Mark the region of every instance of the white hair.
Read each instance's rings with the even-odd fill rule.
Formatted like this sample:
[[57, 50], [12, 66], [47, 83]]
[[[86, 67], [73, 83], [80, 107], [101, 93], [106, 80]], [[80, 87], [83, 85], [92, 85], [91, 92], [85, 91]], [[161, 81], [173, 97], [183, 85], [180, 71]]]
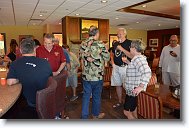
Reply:
[[123, 31], [126, 36], [127, 34], [127, 32], [125, 28], [118, 28], [118, 31]]

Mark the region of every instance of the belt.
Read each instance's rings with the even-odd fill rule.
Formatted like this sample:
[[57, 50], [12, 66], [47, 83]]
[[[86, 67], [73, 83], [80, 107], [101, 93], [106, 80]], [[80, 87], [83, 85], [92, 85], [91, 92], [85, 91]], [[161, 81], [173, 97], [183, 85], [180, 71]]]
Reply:
[[124, 67], [128, 65], [129, 64], [125, 64], [120, 66], [118, 67]]

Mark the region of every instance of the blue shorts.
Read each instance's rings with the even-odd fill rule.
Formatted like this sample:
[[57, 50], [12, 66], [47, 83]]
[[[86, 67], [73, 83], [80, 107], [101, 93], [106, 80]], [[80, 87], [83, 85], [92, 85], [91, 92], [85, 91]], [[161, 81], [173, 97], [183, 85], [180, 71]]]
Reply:
[[75, 75], [68, 76], [68, 78], [66, 82], [66, 87], [70, 86], [73, 87], [77, 87], [78, 81], [77, 74], [73, 74]]

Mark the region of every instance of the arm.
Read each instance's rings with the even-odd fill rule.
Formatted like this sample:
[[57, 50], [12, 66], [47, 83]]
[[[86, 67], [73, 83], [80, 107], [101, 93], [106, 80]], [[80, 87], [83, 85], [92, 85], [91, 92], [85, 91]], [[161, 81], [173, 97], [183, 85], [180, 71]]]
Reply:
[[65, 66], [66, 64], [66, 62], [65, 62], [61, 63], [61, 64], [59, 68], [56, 72], [53, 72], [53, 76], [57, 76], [62, 70]]
[[174, 57], [175, 57], [176, 61], [180, 62], [180, 47], [177, 49], [176, 49], [175, 53], [174, 51], [171, 53], [169, 54]]
[[111, 49], [110, 53], [110, 57], [112, 66], [114, 65], [114, 54]]
[[137, 95], [142, 91], [144, 90], [145, 91], [147, 87], [147, 85], [151, 77], [151, 71], [150, 67], [149, 67], [147, 62], [146, 61], [146, 60], [139, 58], [137, 58], [136, 63], [136, 65], [135, 65], [138, 70], [141, 74], [140, 82], [141, 80], [141, 82], [138, 87], [133, 90], [133, 94], [134, 93]]
[[57, 71], [55, 72], [53, 72], [53, 76], [55, 76], [59, 74], [64, 68], [66, 64], [66, 58], [61, 47], [59, 47], [58, 51], [60, 54], [60, 59], [61, 63]]
[[20, 82], [18, 81], [20, 80], [13, 78], [9, 78], [8, 80], [7, 78], [7, 83], [8, 85], [12, 85]]
[[100, 45], [99, 46], [101, 49], [101, 53], [99, 53], [105, 61], [109, 61], [110, 59], [110, 52], [109, 54], [108, 50], [102, 42], [98, 44]]
[[82, 42], [80, 48], [80, 55], [81, 59], [84, 59], [90, 62], [94, 61], [94, 60], [91, 56], [90, 48], [91, 46], [91, 42], [93, 41], [89, 40], [85, 40], [87, 41]]
[[16, 68], [14, 65], [14, 61], [10, 66], [9, 68], [9, 72], [7, 74], [7, 83], [8, 85], [12, 85], [18, 83], [19, 81], [17, 77]]
[[120, 45], [117, 46], [117, 47], [120, 51], [124, 52], [126, 56], [127, 56], [131, 59], [134, 57], [130, 52], [125, 49]]
[[164, 47], [160, 56], [159, 65], [159, 67], [162, 67], [163, 59], [164, 59], [164, 55], [165, 47]]

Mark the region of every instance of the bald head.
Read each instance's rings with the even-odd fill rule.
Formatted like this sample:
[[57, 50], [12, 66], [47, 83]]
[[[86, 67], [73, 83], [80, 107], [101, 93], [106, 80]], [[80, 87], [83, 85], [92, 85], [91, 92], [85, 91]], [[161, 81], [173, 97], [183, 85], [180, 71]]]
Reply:
[[169, 42], [170, 40], [170, 46], [172, 47], [176, 47], [178, 42], [178, 38], [177, 35], [171, 35]]
[[117, 34], [118, 40], [124, 41], [126, 38], [127, 33], [125, 28], [118, 28]]

